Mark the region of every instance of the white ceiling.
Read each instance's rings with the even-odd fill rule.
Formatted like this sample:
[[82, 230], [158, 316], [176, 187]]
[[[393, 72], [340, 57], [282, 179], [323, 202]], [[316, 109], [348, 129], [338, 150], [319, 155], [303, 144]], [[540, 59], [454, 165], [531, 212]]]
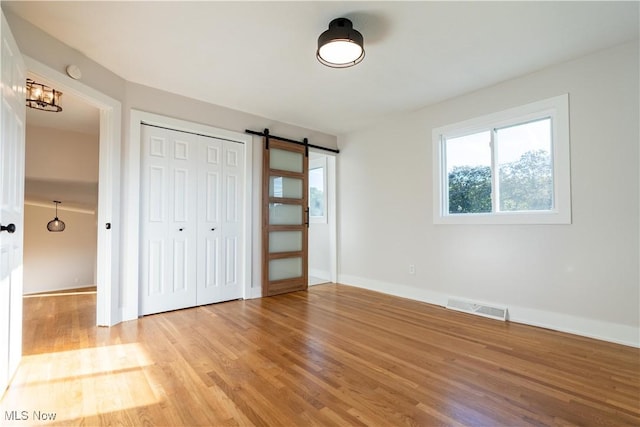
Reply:
[[[638, 38], [638, 2], [252, 2], [3, 2], [3, 6], [127, 80], [239, 110], [337, 135], [363, 127], [387, 115], [413, 110], [598, 50]], [[315, 59], [316, 39], [332, 19], [341, 16], [350, 18], [365, 38], [366, 57], [362, 63], [350, 69], [329, 69]]]

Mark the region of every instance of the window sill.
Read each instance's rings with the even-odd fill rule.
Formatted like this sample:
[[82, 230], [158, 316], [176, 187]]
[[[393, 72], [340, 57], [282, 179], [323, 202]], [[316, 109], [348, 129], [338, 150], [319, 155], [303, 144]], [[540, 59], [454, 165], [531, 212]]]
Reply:
[[484, 224], [505, 225], [548, 225], [553, 224], [564, 225], [571, 224], [571, 216], [570, 212], [565, 213], [554, 211], [548, 212], [535, 212], [537, 213], [527, 212], [493, 213], [481, 214], [463, 214], [441, 215], [434, 215], [434, 219], [433, 223], [437, 225], [480, 225]]

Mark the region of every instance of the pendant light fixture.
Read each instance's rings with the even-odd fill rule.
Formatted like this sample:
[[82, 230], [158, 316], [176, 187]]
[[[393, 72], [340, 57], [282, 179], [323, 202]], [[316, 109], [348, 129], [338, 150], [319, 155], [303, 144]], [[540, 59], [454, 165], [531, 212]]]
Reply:
[[29, 107], [45, 111], [59, 112], [63, 110], [60, 104], [60, 97], [62, 96], [62, 92], [58, 91], [43, 84], [38, 83], [31, 79], [27, 79], [26, 88], [27, 89], [26, 104]]
[[357, 64], [363, 60], [365, 53], [363, 45], [364, 41], [362, 34], [353, 28], [352, 22], [346, 18], [338, 18], [331, 21], [327, 30], [322, 33], [318, 39], [318, 49], [316, 55], [318, 60], [325, 65], [334, 68], [343, 68], [350, 67]]
[[55, 204], [56, 211], [55, 218], [52, 220], [48, 222], [47, 227], [48, 231], [51, 232], [61, 232], [65, 230], [65, 223], [58, 218], [57, 211], [58, 204], [62, 204], [61, 203], [60, 201], [53, 201]]

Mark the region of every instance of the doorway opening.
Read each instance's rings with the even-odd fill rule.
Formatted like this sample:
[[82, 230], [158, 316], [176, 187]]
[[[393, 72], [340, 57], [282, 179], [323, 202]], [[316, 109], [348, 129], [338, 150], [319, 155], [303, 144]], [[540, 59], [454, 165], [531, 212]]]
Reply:
[[[71, 94], [65, 92], [62, 98], [63, 110], [59, 112], [49, 112], [27, 108], [26, 120], [24, 247], [24, 295], [48, 294], [80, 289], [84, 292], [96, 292], [97, 276], [97, 231], [100, 125], [100, 110]], [[55, 216], [66, 224], [63, 232], [49, 232], [46, 226]], [[55, 83], [29, 73], [28, 77], [49, 86], [56, 87]], [[54, 201], [61, 201], [56, 214]]]
[[[96, 256], [92, 257], [94, 268], [94, 280], [96, 296], [96, 314], [95, 323], [99, 326], [110, 326], [122, 321], [122, 311], [119, 305], [119, 288], [115, 280], [119, 274], [119, 232], [112, 230], [111, 224], [120, 218], [120, 165], [121, 103], [25, 55], [24, 62], [29, 75], [35, 80], [44, 83], [61, 91], [69, 99], [74, 97], [93, 108], [89, 114], [98, 113], [98, 159], [97, 202], [93, 210], [95, 217], [94, 221], [96, 240]], [[96, 186], [94, 182], [76, 186], [72, 193], [79, 193], [88, 191], [86, 187]], [[81, 213], [86, 214], [93, 209], [82, 206], [75, 209], [83, 212], [67, 211], [65, 215]], [[95, 121], [91, 126], [95, 128]], [[75, 282], [75, 275], [71, 282]]]
[[336, 239], [336, 175], [335, 170], [336, 156], [322, 152], [310, 151], [309, 156], [309, 224], [308, 251], [308, 285], [312, 286], [337, 281]]

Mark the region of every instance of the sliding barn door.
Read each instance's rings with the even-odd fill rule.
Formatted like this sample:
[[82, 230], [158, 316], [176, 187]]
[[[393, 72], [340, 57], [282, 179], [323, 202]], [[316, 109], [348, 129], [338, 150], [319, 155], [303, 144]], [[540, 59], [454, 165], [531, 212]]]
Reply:
[[307, 289], [308, 280], [308, 157], [305, 152], [305, 147], [283, 142], [273, 139], [267, 139], [263, 155], [263, 215], [263, 264], [262, 295], [268, 296]]

